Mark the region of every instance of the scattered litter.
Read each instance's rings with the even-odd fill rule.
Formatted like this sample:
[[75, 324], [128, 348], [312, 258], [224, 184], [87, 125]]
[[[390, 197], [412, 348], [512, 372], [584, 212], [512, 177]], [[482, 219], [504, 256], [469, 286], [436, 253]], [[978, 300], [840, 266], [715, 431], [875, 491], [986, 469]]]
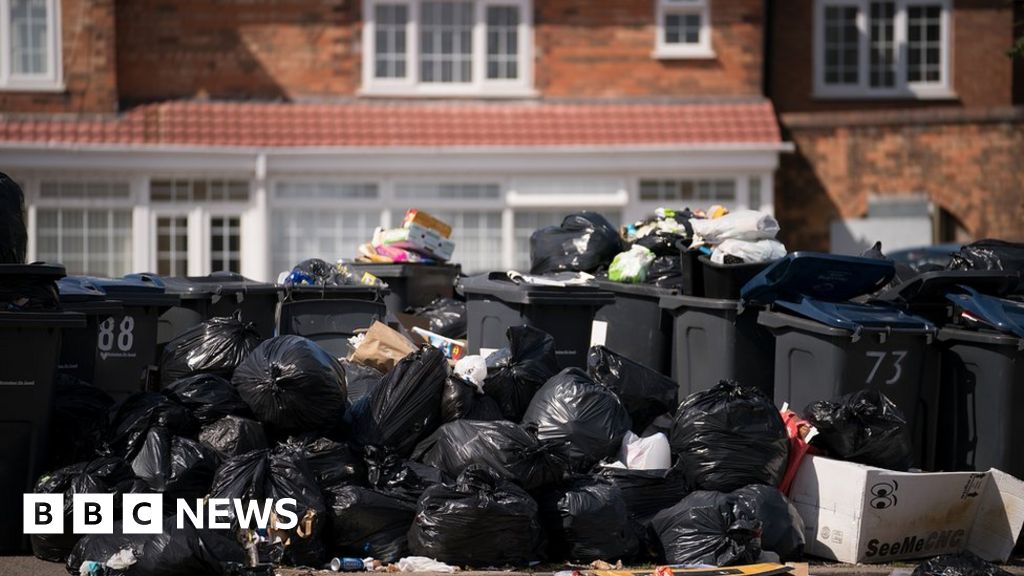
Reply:
[[398, 567], [401, 572], [445, 573], [450, 574], [460, 571], [458, 567], [448, 565], [433, 559], [420, 556], [411, 556], [403, 558], [397, 562]]

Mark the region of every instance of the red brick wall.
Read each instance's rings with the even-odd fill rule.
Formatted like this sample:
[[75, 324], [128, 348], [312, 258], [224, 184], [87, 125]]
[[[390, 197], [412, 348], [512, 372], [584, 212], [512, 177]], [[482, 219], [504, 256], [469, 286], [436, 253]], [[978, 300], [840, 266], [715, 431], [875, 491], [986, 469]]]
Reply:
[[715, 58], [706, 60], [660, 60], [652, 57], [656, 36], [656, 27], [653, 0], [534, 0], [537, 56], [536, 86], [543, 95], [553, 97], [614, 97], [734, 95], [762, 95], [763, 9], [761, 0], [711, 0], [712, 42]]
[[58, 92], [0, 92], [0, 111], [7, 112], [79, 113], [107, 113], [117, 110], [117, 85], [115, 59], [114, 0], [61, 0], [63, 77], [65, 90]]
[[788, 249], [829, 249], [829, 225], [832, 219], [865, 216], [868, 194], [927, 193], [933, 202], [958, 218], [973, 238], [994, 237], [1024, 241], [1024, 127], [1024, 110], [1004, 109], [974, 114], [949, 110], [914, 113], [852, 113], [822, 122], [822, 114], [783, 115], [783, 122], [789, 127], [789, 138], [797, 147], [797, 154], [784, 154], [776, 178], [776, 210]]
[[953, 86], [957, 98], [940, 101], [922, 101], [907, 99], [838, 101], [834, 100], [814, 100], [813, 94], [813, 0], [773, 0], [771, 17], [772, 39], [770, 54], [769, 94], [780, 113], [796, 111], [818, 111], [948, 106], [954, 104], [969, 108], [978, 108], [1012, 105], [1013, 99], [1014, 63], [1004, 55], [1013, 42], [1013, 4], [1006, 0], [955, 0], [952, 18]]
[[[304, 97], [344, 97], [356, 95], [361, 82], [361, 3], [357, 0], [222, 0], [215, 2], [196, 0], [133, 0], [118, 3], [117, 17], [119, 86], [123, 103], [186, 97], [285, 99]], [[705, 60], [658, 60], [651, 57], [655, 44], [654, 0], [535, 0], [535, 85], [543, 96], [560, 97], [686, 96], [703, 95], [761, 95], [763, 14], [761, 0], [712, 0], [712, 43], [717, 57]]]

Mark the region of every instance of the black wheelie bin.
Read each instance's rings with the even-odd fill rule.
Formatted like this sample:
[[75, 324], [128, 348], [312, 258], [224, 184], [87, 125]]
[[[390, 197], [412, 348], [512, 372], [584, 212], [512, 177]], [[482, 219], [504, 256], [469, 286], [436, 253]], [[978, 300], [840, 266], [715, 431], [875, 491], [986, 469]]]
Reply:
[[192, 327], [215, 317], [229, 317], [240, 311], [243, 322], [252, 323], [263, 339], [273, 338], [276, 328], [278, 307], [283, 289], [275, 284], [255, 281], [233, 272], [217, 272], [206, 276], [162, 278], [168, 292], [180, 296], [180, 304], [163, 313], [160, 318], [160, 342], [165, 343]]
[[345, 264], [355, 271], [370, 273], [387, 284], [390, 292], [385, 299], [389, 310], [394, 314], [404, 313], [408, 308], [427, 306], [437, 298], [453, 298], [456, 285], [461, 272], [461, 266], [457, 264], [393, 263], [356, 263]]
[[933, 343], [937, 328], [926, 319], [909, 313], [890, 303], [862, 303], [850, 301], [875, 293], [893, 278], [895, 271], [892, 261], [797, 251], [774, 263], [744, 286], [742, 296], [744, 300], [769, 307], [758, 312], [758, 323], [771, 331], [775, 339], [774, 394], [777, 405], [787, 402], [799, 412], [814, 401], [834, 399], [845, 394], [868, 388], [879, 389], [902, 410], [911, 428], [915, 446], [914, 464], [925, 469], [932, 468], [938, 412], [939, 353]]
[[123, 309], [119, 302], [110, 300], [105, 291], [98, 286], [88, 277], [70, 276], [57, 281], [62, 310], [83, 314], [86, 323], [82, 328], [67, 329], [63, 330], [58, 371], [75, 377], [92, 384], [96, 379], [96, 365], [99, 352], [99, 327], [110, 317], [120, 313]]
[[[658, 304], [662, 297], [678, 295], [679, 291], [646, 284], [627, 284], [599, 278], [595, 283], [599, 288], [614, 294], [614, 302], [601, 307], [595, 312], [592, 329], [592, 343], [602, 344], [617, 353], [666, 375], [672, 375], [671, 355], [672, 351], [672, 316]], [[598, 336], [603, 334], [603, 342]]]
[[348, 339], [368, 329], [375, 321], [386, 322], [389, 315], [386, 303], [387, 288], [364, 285], [314, 286], [284, 286], [284, 299], [281, 304], [278, 331], [280, 335], [293, 334], [303, 336], [315, 341], [327, 352], [338, 358], [347, 357], [352, 350]]

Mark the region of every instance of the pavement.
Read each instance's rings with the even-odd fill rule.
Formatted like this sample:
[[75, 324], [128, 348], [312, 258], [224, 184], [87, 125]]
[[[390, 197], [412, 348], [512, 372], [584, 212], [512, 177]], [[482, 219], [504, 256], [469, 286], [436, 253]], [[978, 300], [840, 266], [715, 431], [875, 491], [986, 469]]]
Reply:
[[[891, 565], [859, 565], [811, 563], [809, 570], [810, 576], [890, 576], [894, 570], [907, 575], [913, 569], [914, 563]], [[68, 576], [63, 564], [43, 561], [30, 556], [0, 556], [0, 576]], [[552, 572], [546, 570], [534, 572], [475, 572], [469, 571], [458, 573], [461, 576], [552, 576]], [[329, 571], [316, 571], [308, 569], [282, 568], [276, 571], [278, 576], [333, 576], [337, 574]], [[1024, 565], [1019, 563], [1003, 567], [1015, 576], [1024, 576]], [[429, 576], [426, 574], [406, 573], [402, 576]]]

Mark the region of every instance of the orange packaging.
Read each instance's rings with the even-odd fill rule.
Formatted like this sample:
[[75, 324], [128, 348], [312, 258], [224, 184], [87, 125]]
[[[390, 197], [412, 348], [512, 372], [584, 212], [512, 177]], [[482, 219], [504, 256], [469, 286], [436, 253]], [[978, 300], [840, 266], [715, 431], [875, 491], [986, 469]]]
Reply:
[[408, 209], [405, 214], [403, 221], [402, 227], [407, 227], [411, 224], [416, 224], [434, 230], [444, 238], [449, 238], [452, 231], [452, 227], [424, 211], [416, 209]]

